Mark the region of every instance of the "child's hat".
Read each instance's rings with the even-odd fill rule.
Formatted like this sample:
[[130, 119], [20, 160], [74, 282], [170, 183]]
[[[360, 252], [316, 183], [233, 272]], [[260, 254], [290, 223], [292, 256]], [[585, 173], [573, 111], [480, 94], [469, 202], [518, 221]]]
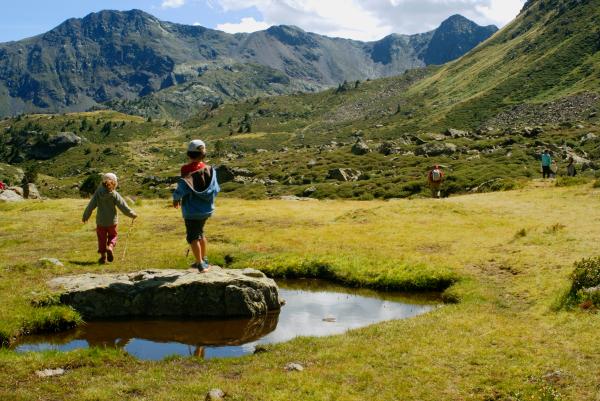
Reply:
[[199, 151], [199, 148], [204, 147], [206, 147], [205, 143], [201, 140], [197, 139], [191, 141], [188, 146], [188, 151], [190, 152], [194, 152]]
[[118, 178], [117, 178], [116, 174], [112, 173], [105, 173], [107, 174], [103, 174], [102, 179], [103, 182], [110, 181], [118, 182]]

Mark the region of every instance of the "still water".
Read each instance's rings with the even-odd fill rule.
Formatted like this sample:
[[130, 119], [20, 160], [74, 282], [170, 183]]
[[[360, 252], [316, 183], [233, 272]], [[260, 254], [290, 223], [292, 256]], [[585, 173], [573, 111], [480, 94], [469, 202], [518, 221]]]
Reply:
[[206, 359], [238, 356], [253, 353], [257, 345], [287, 341], [298, 336], [323, 336], [343, 333], [348, 330], [387, 320], [408, 318], [425, 313], [436, 307], [437, 303], [435, 297], [408, 298], [404, 295], [363, 290], [353, 290], [316, 280], [278, 281], [281, 297], [287, 301], [279, 312], [251, 319], [203, 320], [139, 320], [90, 322], [73, 330], [48, 335], [23, 337], [14, 347], [19, 352], [54, 350], [64, 351], [90, 347], [117, 347], [140, 359], [158, 360], [171, 355], [198, 356]]

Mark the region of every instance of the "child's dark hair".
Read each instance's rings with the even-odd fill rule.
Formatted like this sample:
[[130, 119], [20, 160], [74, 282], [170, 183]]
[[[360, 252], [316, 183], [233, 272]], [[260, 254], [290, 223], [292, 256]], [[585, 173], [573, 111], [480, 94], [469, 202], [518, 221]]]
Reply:
[[201, 161], [205, 159], [206, 157], [206, 152], [205, 148], [199, 148], [199, 150], [197, 151], [188, 151], [187, 154], [188, 157], [195, 160], [199, 160]]

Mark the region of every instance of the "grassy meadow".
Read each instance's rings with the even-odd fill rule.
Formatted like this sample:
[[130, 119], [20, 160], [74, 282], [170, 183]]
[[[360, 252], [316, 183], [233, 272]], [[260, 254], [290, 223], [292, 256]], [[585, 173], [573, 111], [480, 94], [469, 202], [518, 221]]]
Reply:
[[[207, 361], [177, 356], [156, 362], [138, 361], [121, 351], [93, 349], [62, 353], [52, 352], [21, 354], [5, 349], [0, 350], [0, 400], [201, 400], [209, 389], [220, 387], [230, 400], [600, 400], [599, 315], [588, 311], [555, 308], [568, 287], [574, 262], [598, 254], [600, 190], [589, 185], [555, 186], [553, 182], [535, 181], [522, 190], [453, 197], [437, 201], [425, 199], [380, 201], [304, 201], [219, 199], [217, 212], [207, 226], [210, 260], [235, 268], [253, 266], [275, 276], [317, 276], [356, 286], [417, 291], [432, 289], [444, 290], [445, 305], [428, 314], [406, 320], [385, 322], [336, 336], [321, 338], [299, 338], [287, 343], [268, 346], [265, 353], [239, 358]], [[184, 228], [179, 215], [165, 200], [140, 201], [134, 207], [141, 217], [133, 226], [122, 220], [116, 263], [105, 266], [96, 265], [94, 226], [79, 222], [86, 201], [65, 199], [1, 204], [2, 226], [0, 233], [0, 334], [5, 341], [16, 335], [41, 329], [54, 329], [80, 323], [77, 314], [64, 306], [53, 305], [44, 283], [53, 276], [85, 272], [130, 271], [146, 268], [186, 268], [191, 260], [185, 256]], [[34, 374], [37, 369], [65, 367], [63, 376], [41, 379]], [[58, 257], [66, 267], [44, 267], [36, 264], [40, 257]], [[305, 366], [304, 372], [285, 372], [283, 366], [292, 360]]]

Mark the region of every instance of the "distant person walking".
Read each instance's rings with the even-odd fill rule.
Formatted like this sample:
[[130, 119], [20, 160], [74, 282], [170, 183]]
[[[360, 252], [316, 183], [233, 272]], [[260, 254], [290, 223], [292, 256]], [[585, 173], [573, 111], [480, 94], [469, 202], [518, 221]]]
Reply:
[[117, 208], [124, 214], [133, 219], [137, 218], [137, 214], [130, 208], [122, 197], [116, 190], [118, 183], [117, 176], [113, 173], [107, 173], [102, 176], [102, 182], [94, 194], [83, 214], [82, 222], [86, 223], [91, 216], [93, 210], [97, 208], [96, 219], [97, 226], [96, 230], [98, 242], [98, 252], [101, 256], [98, 262], [102, 264], [114, 261], [114, 251], [117, 241], [117, 227], [118, 221]]
[[573, 157], [569, 157], [568, 161], [567, 170], [567, 176], [571, 177], [575, 177], [577, 173]]
[[550, 156], [549, 150], [545, 149], [541, 157], [541, 162], [543, 179], [551, 177], [552, 173], [551, 169], [552, 161], [551, 154]]
[[6, 189], [6, 186], [3, 181], [0, 181], [0, 190], [2, 190], [2, 191]]
[[207, 242], [204, 232], [205, 223], [215, 210], [215, 199], [220, 189], [214, 168], [204, 163], [207, 155], [205, 142], [198, 140], [194, 140], [189, 143], [187, 155], [191, 162], [181, 167], [181, 177], [173, 194], [173, 206], [177, 208], [181, 207], [186, 229], [186, 239], [191, 248], [195, 258], [193, 266], [201, 272], [206, 272], [210, 267], [207, 257]]
[[435, 165], [433, 169], [429, 171], [428, 176], [428, 183], [431, 189], [432, 197], [437, 198], [441, 198], [441, 187], [443, 183], [445, 176], [444, 172], [439, 165]]

